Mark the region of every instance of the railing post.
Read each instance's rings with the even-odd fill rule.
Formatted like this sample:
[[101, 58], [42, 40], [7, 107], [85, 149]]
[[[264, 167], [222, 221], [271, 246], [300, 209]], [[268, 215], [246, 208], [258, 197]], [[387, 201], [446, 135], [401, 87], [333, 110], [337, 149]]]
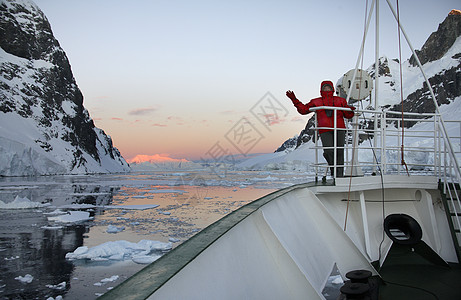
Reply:
[[318, 142], [319, 136], [317, 127], [318, 127], [317, 119], [317, 115], [318, 114], [314, 113], [315, 123], [314, 137], [315, 157], [315, 175], [317, 179], [318, 173], [318, 168], [319, 170], [318, 163]]
[[334, 126], [333, 139], [334, 137], [333, 150], [334, 155], [333, 164], [334, 164], [333, 169], [334, 170], [333, 175], [334, 178], [337, 178], [337, 137], [337, 110], [335, 106], [333, 111], [334, 115]]
[[386, 146], [385, 148], [386, 142], [387, 120], [387, 113], [385, 112], [384, 111], [381, 120], [381, 169], [381, 174], [386, 174], [387, 172], [387, 167], [386, 150]]
[[353, 136], [352, 143], [352, 157], [347, 169], [347, 171], [345, 167], [344, 174], [346, 176], [363, 176], [363, 172], [362, 171], [359, 167], [358, 152], [358, 129], [359, 125], [358, 120], [358, 115], [354, 114], [352, 126], [353, 126], [352, 131]]

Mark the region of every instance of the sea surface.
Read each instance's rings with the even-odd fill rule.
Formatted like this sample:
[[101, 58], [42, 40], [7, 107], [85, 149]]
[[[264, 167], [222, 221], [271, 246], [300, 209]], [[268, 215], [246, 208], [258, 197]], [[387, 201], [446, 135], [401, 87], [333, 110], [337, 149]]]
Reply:
[[[313, 180], [312, 175], [294, 171], [242, 171], [222, 170], [218, 173], [210, 169], [194, 170], [168, 169], [124, 174], [69, 176], [51, 176], [0, 178], [0, 200], [6, 205], [19, 198], [41, 206], [33, 208], [0, 208], [0, 299], [95, 299], [146, 266], [149, 260], [161, 256], [165, 251], [153, 251], [140, 260], [134, 258], [129, 248], [121, 249], [125, 255], [108, 257], [103, 252], [122, 246], [125, 242], [138, 243], [143, 240], [156, 241], [174, 248], [222, 217], [250, 202], [281, 188]], [[80, 252], [82, 246], [95, 250], [90, 258], [68, 259], [65, 254]]]

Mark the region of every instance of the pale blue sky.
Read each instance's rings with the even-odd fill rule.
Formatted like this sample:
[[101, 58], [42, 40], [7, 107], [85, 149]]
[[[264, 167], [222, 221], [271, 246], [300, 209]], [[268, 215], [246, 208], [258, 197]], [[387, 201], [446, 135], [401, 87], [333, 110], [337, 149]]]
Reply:
[[[97, 125], [111, 135], [115, 144], [127, 159], [139, 154], [163, 154], [178, 158], [202, 158], [215, 143], [221, 141], [225, 145], [224, 135], [243, 117], [251, 118], [249, 111], [268, 91], [287, 108], [289, 114], [269, 130], [261, 129], [264, 138], [251, 150], [259, 152], [272, 152], [287, 138], [299, 132], [304, 126], [306, 117], [300, 118], [284, 94], [287, 89], [293, 89], [300, 100], [306, 101], [318, 95], [320, 81], [327, 79], [336, 80], [355, 65], [363, 32], [366, 1], [351, 0], [311, 1], [203, 1], [143, 1], [85, 0], [73, 1], [51, 0], [34, 0], [50, 21], [54, 34], [69, 58], [75, 78], [85, 97], [84, 104]], [[445, 18], [451, 9], [461, 9], [460, 1], [419, 1], [401, 0], [399, 4], [402, 23], [415, 48], [420, 49], [425, 41]], [[385, 0], [381, 0], [381, 55], [398, 58], [397, 29]], [[375, 58], [371, 49], [364, 59], [364, 68], [368, 68]], [[374, 24], [369, 34], [368, 47], [374, 46]], [[402, 56], [404, 60], [410, 57], [410, 51], [405, 43]]]

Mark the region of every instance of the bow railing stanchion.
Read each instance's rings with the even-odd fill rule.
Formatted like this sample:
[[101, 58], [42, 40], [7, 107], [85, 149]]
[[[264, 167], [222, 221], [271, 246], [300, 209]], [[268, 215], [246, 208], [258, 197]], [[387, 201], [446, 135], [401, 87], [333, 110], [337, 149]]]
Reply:
[[[316, 179], [318, 177], [319, 171], [318, 173], [319, 168], [326, 168], [325, 173], [323, 177], [323, 181], [325, 180], [329, 168], [332, 168], [333, 172], [333, 178], [336, 178], [338, 173], [338, 168], [343, 168], [343, 176], [348, 174], [344, 173], [346, 166], [346, 162], [338, 163], [338, 150], [346, 151], [348, 142], [347, 128], [337, 128], [337, 110], [348, 111], [353, 111], [349, 108], [329, 106], [319, 106], [317, 107], [310, 108], [310, 112], [315, 112], [319, 110], [325, 109], [333, 111], [333, 127], [318, 127], [317, 114], [314, 115], [315, 120], [314, 135], [316, 137], [314, 142], [315, 154], [315, 161], [314, 166]], [[318, 132], [320, 130], [333, 130], [333, 146], [329, 146], [325, 147], [324, 145], [320, 146], [318, 143], [320, 136]], [[332, 166], [327, 163], [319, 163], [319, 157], [318, 150], [333, 150], [333, 162]], [[338, 145], [338, 134], [343, 134], [344, 132], [345, 140], [344, 145]], [[358, 127], [358, 121], [357, 123], [357, 129]]]

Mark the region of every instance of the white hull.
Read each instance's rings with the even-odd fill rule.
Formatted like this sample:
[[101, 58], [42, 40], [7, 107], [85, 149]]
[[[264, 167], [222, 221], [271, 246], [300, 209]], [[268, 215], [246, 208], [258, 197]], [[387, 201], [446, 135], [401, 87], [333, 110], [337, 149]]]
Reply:
[[[370, 270], [375, 276], [377, 273], [370, 263], [380, 257], [378, 251], [383, 235], [381, 189], [372, 188], [381, 178], [374, 177], [375, 182], [366, 182], [370, 189], [353, 185], [360, 192], [352, 192], [346, 233], [343, 230], [346, 206], [347, 192], [344, 188], [332, 186], [299, 187], [295, 188], [260, 207], [215, 241], [147, 299], [324, 299], [321, 293], [335, 264], [343, 277], [348, 271], [360, 269]], [[456, 254], [453, 249], [446, 217], [441, 205], [437, 189], [423, 189], [417, 182], [413, 187], [410, 178], [404, 183], [401, 178], [395, 182], [395, 186], [386, 185], [386, 215], [393, 213], [405, 213], [416, 219], [423, 229], [423, 240], [443, 258], [448, 261], [457, 262]], [[386, 235], [381, 250], [383, 260], [392, 242]], [[353, 178], [355, 182], [365, 178]], [[366, 202], [360, 201], [361, 196]], [[328, 189], [328, 193], [321, 192]]]

